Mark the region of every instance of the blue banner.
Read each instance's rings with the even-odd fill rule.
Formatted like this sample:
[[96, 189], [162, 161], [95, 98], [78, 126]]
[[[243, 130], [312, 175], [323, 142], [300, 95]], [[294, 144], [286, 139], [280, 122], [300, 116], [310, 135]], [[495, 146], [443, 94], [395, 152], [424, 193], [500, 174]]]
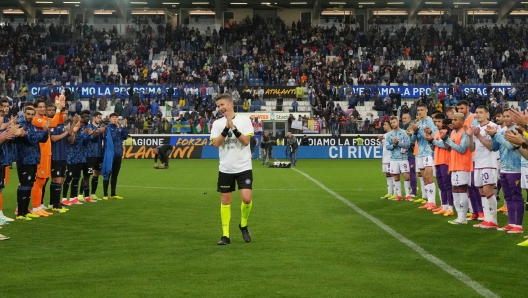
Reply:
[[[300, 146], [298, 150], [298, 159], [382, 159], [382, 148], [377, 146]], [[202, 159], [207, 159], [218, 158], [218, 149], [212, 146], [206, 146], [202, 148]], [[272, 159], [288, 159], [285, 146], [274, 146], [272, 152]], [[254, 157], [258, 157], [258, 146], [255, 150]]]
[[[74, 92], [78, 89], [81, 89], [81, 97], [86, 98], [90, 97], [93, 93], [97, 98], [103, 95], [110, 96], [114, 90], [119, 98], [122, 90], [124, 89], [128, 98], [128, 91], [129, 86], [123, 85], [80, 85], [78, 86], [72, 86], [68, 87]], [[428, 96], [431, 91], [431, 86], [418, 85], [416, 86], [381, 86], [377, 88], [381, 97], [384, 97], [392, 92], [396, 93], [400, 92], [403, 98], [418, 98], [424, 91]], [[163, 89], [167, 90], [169, 85], [150, 86], [142, 85], [140, 86], [134, 86], [133, 89], [139, 91], [143, 90], [146, 93], [154, 93]], [[476, 90], [487, 97], [486, 85], [478, 86], [467, 85], [469, 86], [459, 86], [467, 95], [471, 91]], [[29, 92], [35, 96], [38, 95], [41, 85], [29, 85], [28, 88]], [[507, 91], [505, 90], [511, 91], [511, 85], [505, 86], [492, 85], [493, 91], [496, 87], [503, 94]], [[352, 86], [355, 93], [360, 93], [365, 90], [366, 86]], [[438, 86], [439, 93], [442, 89], [447, 92], [448, 86]], [[372, 87], [369, 87], [372, 91]]]
[[[202, 148], [202, 154], [201, 158], [204, 159], [218, 159], [219, 157], [219, 149], [213, 146], [205, 146], [203, 147]], [[258, 159], [259, 157], [259, 151], [260, 147], [258, 146], [254, 148], [253, 159]]]

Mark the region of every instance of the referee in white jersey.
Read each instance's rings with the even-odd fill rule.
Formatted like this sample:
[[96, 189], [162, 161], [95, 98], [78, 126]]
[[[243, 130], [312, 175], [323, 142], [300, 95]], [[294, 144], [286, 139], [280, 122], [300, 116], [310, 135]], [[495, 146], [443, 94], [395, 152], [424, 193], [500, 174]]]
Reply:
[[217, 191], [221, 193], [221, 216], [223, 235], [217, 245], [225, 245], [230, 243], [229, 226], [231, 215], [231, 210], [232, 192], [236, 190], [236, 183], [240, 191], [242, 200], [241, 209], [241, 221], [239, 225], [244, 241], [251, 242], [251, 236], [248, 230], [247, 222], [252, 206], [252, 186], [253, 182], [251, 152], [249, 145], [251, 136], [253, 138], [253, 127], [249, 118], [245, 116], [236, 116], [234, 112], [234, 106], [232, 96], [224, 94], [217, 97], [216, 102], [217, 109], [225, 116], [223, 118], [216, 120], [213, 124], [210, 137], [215, 147], [219, 149], [219, 156], [220, 160], [218, 181], [217, 186]]

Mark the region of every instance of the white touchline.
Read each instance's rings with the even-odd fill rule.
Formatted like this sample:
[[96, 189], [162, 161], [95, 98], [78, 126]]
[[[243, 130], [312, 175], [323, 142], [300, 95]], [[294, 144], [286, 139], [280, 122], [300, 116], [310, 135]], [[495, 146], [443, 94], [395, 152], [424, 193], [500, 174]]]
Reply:
[[[138, 188], [151, 189], [163, 189], [184, 190], [207, 190], [207, 188], [196, 188], [174, 187], [152, 186], [148, 186], [128, 185], [117, 185], [120, 187]], [[271, 189], [254, 189], [252, 190], [259, 191], [310, 191], [319, 190], [319, 188], [309, 189], [305, 188], [299, 189], [290, 188], [284, 189], [273, 188]], [[348, 189], [337, 189], [335, 190], [342, 191], [350, 191], [371, 190], [378, 190], [376, 189], [354, 188], [350, 188]]]
[[484, 297], [499, 297], [499, 296], [472, 279], [468, 276], [449, 265], [440, 259], [431, 254], [418, 245], [397, 232], [393, 229], [376, 218], [361, 209], [352, 203], [307, 174], [299, 170], [291, 168], [313, 182], [321, 188], [326, 191], [372, 222], [392, 236], [418, 253], [423, 257], [460, 281], [475, 290], [476, 292]]

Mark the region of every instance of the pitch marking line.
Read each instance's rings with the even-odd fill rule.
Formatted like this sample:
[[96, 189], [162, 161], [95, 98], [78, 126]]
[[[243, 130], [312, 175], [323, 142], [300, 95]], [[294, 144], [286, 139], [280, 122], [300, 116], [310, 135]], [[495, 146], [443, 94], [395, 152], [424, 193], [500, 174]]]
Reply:
[[358, 213], [372, 222], [392, 236], [418, 253], [424, 258], [439, 267], [446, 272], [461, 281], [461, 282], [475, 290], [476, 292], [484, 297], [499, 297], [499, 296], [472, 279], [468, 276], [449, 265], [440, 259], [436, 257], [418, 245], [397, 232], [393, 229], [376, 218], [361, 209], [352, 203], [307, 174], [299, 170], [291, 168], [313, 182], [321, 188], [332, 195], [337, 199], [343, 202]]
[[[120, 187], [136, 188], [153, 189], [157, 189], [180, 190], [204, 190], [204, 188], [195, 188], [173, 187], [152, 186], [124, 185], [117, 185]], [[254, 189], [252, 190], [259, 191], [310, 191], [319, 190], [319, 188], [312, 188], [314, 189], [306, 188], [293, 188], [283, 189], [273, 188], [269, 188], [267, 189]], [[351, 191], [372, 190], [377, 190], [377, 189], [355, 188], [351, 188], [347, 189], [335, 189], [338, 191]], [[207, 186], [205, 189], [207, 190]]]

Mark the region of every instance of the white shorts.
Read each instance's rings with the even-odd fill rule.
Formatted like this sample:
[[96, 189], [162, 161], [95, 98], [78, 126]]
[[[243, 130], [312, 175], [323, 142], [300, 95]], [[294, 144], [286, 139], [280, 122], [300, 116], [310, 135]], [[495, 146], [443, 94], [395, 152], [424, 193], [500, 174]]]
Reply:
[[390, 173], [390, 163], [383, 163], [382, 166], [382, 172], [385, 173]]
[[525, 167], [521, 167], [521, 188], [524, 189], [528, 189], [528, 168]]
[[409, 165], [408, 160], [403, 160], [405, 161], [390, 161], [390, 173], [395, 175], [397, 174], [408, 173], [409, 171]]
[[417, 172], [426, 168], [427, 167], [434, 167], [434, 158], [431, 156], [427, 156], [425, 157], [416, 157], [416, 168]]
[[477, 187], [482, 187], [486, 185], [492, 185], [496, 184], [497, 180], [497, 175], [496, 177], [497, 170], [493, 168], [485, 168], [483, 169], [475, 169], [473, 173], [474, 177], [474, 186]]
[[471, 174], [470, 172], [462, 171], [454, 171], [452, 172], [451, 173], [451, 180], [452, 186], [460, 186], [467, 185], [469, 186], [471, 182]]

